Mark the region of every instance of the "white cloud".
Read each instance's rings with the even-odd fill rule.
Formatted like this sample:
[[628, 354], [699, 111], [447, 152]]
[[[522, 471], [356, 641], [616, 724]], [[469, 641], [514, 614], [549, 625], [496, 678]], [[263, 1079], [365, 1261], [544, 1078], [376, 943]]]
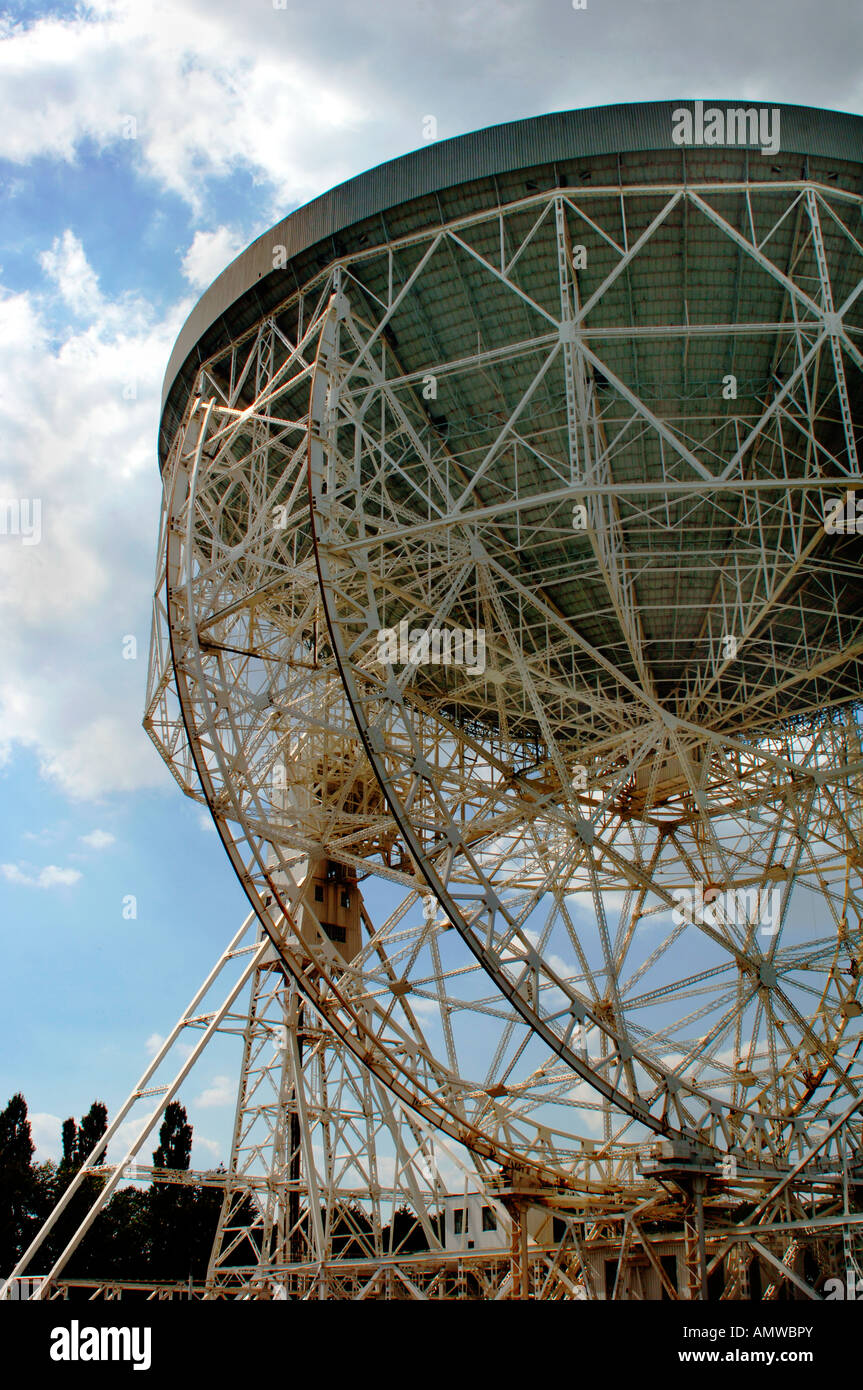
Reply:
[[[109, 1146], [108, 1157], [109, 1161], [120, 1162], [139, 1135], [144, 1117], [141, 1115], [136, 1118], [128, 1119], [121, 1124]], [[161, 1117], [161, 1112], [149, 1134], [139, 1147], [132, 1161], [137, 1166], [150, 1165], [152, 1152], [158, 1143], [158, 1133]]]
[[99, 290], [98, 279], [87, 259], [81, 244], [68, 228], [62, 238], [55, 240], [50, 250], [42, 252], [38, 259], [46, 274], [56, 285], [63, 301], [75, 314], [91, 318], [104, 312], [105, 306]]
[[[240, 170], [285, 189], [293, 199], [309, 196], [353, 171], [339, 135], [376, 122], [381, 96], [360, 83], [345, 84], [332, 57], [321, 51], [316, 62], [298, 52], [296, 23], [263, 5], [253, 24], [227, 7], [190, 0], [154, 0], [143, 7], [134, 0], [96, 0], [72, 18], [44, 17], [27, 26], [7, 26], [0, 50], [0, 155], [23, 164], [41, 155], [72, 161], [85, 140], [101, 149], [116, 146], [158, 183], [197, 206], [204, 181]], [[5, 121], [26, 108], [29, 120]]]
[[58, 1117], [46, 1112], [32, 1112], [28, 1114], [32, 1139], [36, 1150], [34, 1159], [38, 1162], [43, 1162], [49, 1159], [59, 1161], [61, 1145], [60, 1144], [62, 1120]]
[[70, 16], [49, 15], [30, 23], [0, 26], [0, 156], [22, 163], [41, 155], [72, 161], [84, 142], [125, 152], [149, 176], [198, 207], [208, 180], [241, 171], [281, 204], [306, 198], [378, 161], [420, 145], [423, 116], [435, 114], [441, 138], [502, 120], [573, 106], [678, 97], [698, 90], [859, 109], [859, 17], [847, 4], [833, 4], [813, 32], [810, 0], [783, 0], [783, 24], [777, 28], [772, 5], [745, 7], [747, 45], [738, 44], [739, 23], [708, 0], [688, 0], [686, 31], [680, 29], [680, 3], [597, 6], [588, 13], [575, 13], [567, 0], [451, 0], [375, 0], [339, 0], [324, 6], [290, 0], [283, 11], [264, 0], [252, 10], [231, 0], [94, 0]]
[[70, 886], [79, 882], [82, 877], [81, 872], [75, 869], [65, 868], [49, 865], [40, 871], [38, 879], [38, 885], [43, 888], [48, 888], [56, 886]]
[[[165, 1042], [165, 1037], [158, 1032], [154, 1032], [146, 1038], [145, 1049], [149, 1057], [155, 1057]], [[169, 1059], [173, 1057], [186, 1061], [194, 1050], [195, 1044], [175, 1041]]]
[[203, 832], [216, 834], [216, 826], [210, 814], [206, 811], [199, 811], [198, 820], [199, 827]]
[[437, 1000], [410, 994], [408, 1001], [410, 1007], [419, 1019], [427, 1023], [440, 1020], [440, 1005]]
[[567, 1099], [578, 1107], [573, 1127], [576, 1133], [587, 1132], [592, 1135], [601, 1132], [603, 1125], [603, 1118], [600, 1112], [600, 1098], [597, 1092], [585, 1081], [581, 1081], [567, 1092]]
[[[21, 293], [0, 295], [0, 378], [6, 383], [0, 411], [4, 456], [0, 468], [0, 496], [38, 498], [43, 506], [41, 542], [26, 546], [13, 539], [0, 546], [0, 725], [6, 757], [15, 744], [34, 751], [41, 773], [74, 799], [166, 784], [166, 774], [140, 725], [147, 658], [151, 577], [159, 510], [159, 482], [154, 456], [162, 372], [187, 303], [161, 317], [137, 295], [104, 296], [78, 239], [67, 230], [40, 259], [48, 286]], [[137, 635], [137, 660], [123, 660], [124, 637]]]
[[55, 865], [49, 865], [36, 872], [31, 871], [29, 866], [23, 868], [19, 865], [5, 863], [0, 865], [0, 872], [7, 881], [17, 885], [45, 889], [61, 886], [73, 886], [82, 880], [82, 874], [78, 869], [62, 868]]
[[100, 850], [108, 848], [116, 842], [116, 837], [111, 833], [96, 829], [88, 834], [80, 837], [82, 843], [95, 850]]
[[231, 262], [243, 248], [245, 241], [229, 228], [223, 225], [212, 232], [198, 230], [182, 262], [182, 273], [194, 289], [203, 290], [214, 280], [221, 270]]
[[37, 832], [27, 831], [22, 831], [21, 838], [39, 844], [47, 844], [66, 838], [63, 830], [56, 826], [51, 827], [47, 827], [42, 830]]
[[211, 1085], [192, 1103], [200, 1108], [212, 1108], [228, 1105], [236, 1101], [236, 1081], [232, 1081], [228, 1076], [220, 1075], [213, 1078]]
[[[203, 1148], [211, 1161], [218, 1162], [222, 1152], [222, 1147], [218, 1141], [206, 1138], [195, 1133], [193, 1137], [192, 1154], [192, 1167], [206, 1166], [198, 1163], [198, 1151]], [[208, 1167], [213, 1165], [207, 1163]]]

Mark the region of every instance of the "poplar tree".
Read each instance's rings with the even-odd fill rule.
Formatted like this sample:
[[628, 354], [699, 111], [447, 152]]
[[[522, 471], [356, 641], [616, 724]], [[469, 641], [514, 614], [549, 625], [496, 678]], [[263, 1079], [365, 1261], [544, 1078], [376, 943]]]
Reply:
[[0, 1276], [7, 1276], [29, 1243], [34, 1228], [35, 1210], [38, 1204], [38, 1181], [32, 1162], [35, 1149], [32, 1139], [26, 1102], [22, 1094], [16, 1093], [0, 1113]]

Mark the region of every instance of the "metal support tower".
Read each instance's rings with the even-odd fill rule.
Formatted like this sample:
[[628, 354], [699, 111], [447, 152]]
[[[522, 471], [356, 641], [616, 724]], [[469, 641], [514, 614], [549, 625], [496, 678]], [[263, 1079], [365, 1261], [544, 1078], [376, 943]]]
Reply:
[[[438, 1158], [454, 1167], [467, 1187], [483, 1192], [483, 1175], [471, 1156], [441, 1145], [422, 1122], [408, 1114], [303, 1000], [282, 968], [272, 943], [251, 914], [220, 956], [33, 1242], [0, 1288], [0, 1299], [26, 1297], [36, 1301], [62, 1296], [67, 1286], [61, 1277], [70, 1258], [120, 1183], [156, 1180], [222, 1188], [224, 1199], [203, 1297], [329, 1297], [329, 1288], [343, 1289], [361, 1268], [363, 1284], [416, 1251], [438, 1259], [444, 1254], [436, 1217], [445, 1189]], [[169, 1102], [176, 1097], [211, 1041], [221, 1033], [243, 1039], [240, 1082], [229, 1168], [198, 1172], [155, 1169], [135, 1162]], [[89, 1209], [50, 1269], [38, 1263], [46, 1238], [87, 1180], [102, 1179]], [[108, 1163], [107, 1148], [127, 1123], [138, 1121], [121, 1161]]]
[[327, 1269], [332, 1262], [389, 1259], [417, 1250], [441, 1251], [438, 1212], [445, 1190], [429, 1135], [397, 1105], [304, 1000], [271, 948], [253, 976], [243, 1042], [243, 1056], [229, 1168], [225, 1177], [223, 1204], [207, 1276], [207, 1295], [309, 1296], [308, 1265], [320, 1269], [315, 1296], [327, 1297]]

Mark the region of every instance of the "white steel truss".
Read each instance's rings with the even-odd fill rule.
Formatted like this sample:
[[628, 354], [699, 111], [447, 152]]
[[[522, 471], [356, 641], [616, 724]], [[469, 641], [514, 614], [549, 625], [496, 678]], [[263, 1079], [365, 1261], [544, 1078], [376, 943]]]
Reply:
[[[382, 1084], [476, 1153], [600, 1195], [639, 1189], [639, 1148], [659, 1134], [718, 1176], [725, 1157], [762, 1193], [792, 1171], [798, 1195], [814, 1172], [829, 1188], [860, 1144], [861, 758], [857, 715], [863, 647], [855, 533], [826, 536], [828, 500], [862, 487], [854, 415], [861, 388], [859, 197], [832, 187], [781, 182], [551, 191], [337, 259], [202, 369], [167, 465], [147, 726], [185, 791], [204, 797], [264, 928], [286, 921], [278, 955], [305, 998]], [[736, 267], [736, 291], [719, 321], [698, 316], [695, 285], [675, 312], [635, 314], [631, 281], [679, 219], [695, 219]], [[346, 966], [300, 891], [308, 855], [325, 855], [402, 893], [395, 910], [367, 920], [361, 956]], [[485, 635], [485, 669], [428, 663], [409, 635], [444, 628]], [[459, 327], [457, 343], [427, 311], [445, 265]], [[380, 663], [375, 639], [406, 625], [407, 657]], [[656, 363], [674, 361], [673, 397], [658, 395]], [[587, 248], [603, 269], [583, 284], [577, 251]], [[464, 321], [476, 324], [476, 351], [464, 350]]]
[[[493, 1207], [482, 1168], [468, 1153], [441, 1144], [419, 1118], [410, 1116], [313, 1013], [285, 972], [269, 939], [251, 916], [233, 938], [26, 1252], [0, 1288], [0, 1299], [23, 1297], [38, 1301], [62, 1296], [74, 1284], [118, 1296], [122, 1287], [63, 1278], [66, 1264], [120, 1184], [153, 1181], [215, 1187], [224, 1195], [205, 1285], [195, 1293], [208, 1298], [336, 1298], [345, 1280], [361, 1267], [366, 1282], [410, 1258], [446, 1270], [458, 1262], [443, 1250], [441, 1209], [446, 1190], [441, 1164], [464, 1191], [477, 1193]], [[229, 1166], [205, 1171], [157, 1169], [137, 1161], [141, 1149], [214, 1037], [227, 1034], [242, 1041], [242, 1062]], [[91, 1205], [49, 1270], [36, 1274], [44, 1241], [86, 1183], [100, 1180]], [[120, 1162], [107, 1162], [107, 1147], [130, 1122], [136, 1128]], [[489, 1268], [505, 1263], [507, 1217], [499, 1206], [500, 1248]]]

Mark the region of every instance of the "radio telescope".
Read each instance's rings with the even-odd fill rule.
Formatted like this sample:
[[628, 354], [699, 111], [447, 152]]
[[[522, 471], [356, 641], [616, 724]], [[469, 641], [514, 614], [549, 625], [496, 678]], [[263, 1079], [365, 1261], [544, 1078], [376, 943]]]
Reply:
[[164, 495], [146, 726], [185, 793], [206, 800], [280, 978], [286, 1017], [304, 1000], [348, 1075], [375, 1078], [377, 1106], [469, 1150], [481, 1185], [506, 1207], [512, 1226], [511, 1292], [529, 1287], [525, 1211], [533, 1203], [558, 1212], [564, 1297], [592, 1287], [589, 1249], [616, 1240], [617, 1296], [637, 1211], [682, 1232], [688, 1297], [705, 1297], [709, 1271], [723, 1264], [726, 1297], [741, 1297], [755, 1252], [812, 1297], [796, 1264], [807, 1219], [844, 1234], [846, 1264], [854, 1263], [847, 1193], [860, 1156], [863, 927], [860, 700], [863, 624], [857, 503], [863, 373], [862, 121], [828, 112], [776, 107], [779, 148], [677, 145], [672, 102], [549, 115], [440, 143], [364, 174], [285, 218], [220, 275], [183, 328], [167, 372], [160, 445]]
[[[586, 1058], [570, 1041], [587, 1030], [594, 1085], [643, 1126], [774, 1166], [801, 1154], [808, 1126], [832, 1104], [857, 1097], [860, 1076], [859, 699], [863, 629], [858, 534], [829, 532], [830, 499], [850, 493], [859, 478], [856, 432], [861, 400], [859, 200], [817, 185], [729, 178], [678, 187], [637, 167], [612, 206], [608, 188], [550, 189], [413, 236], [411, 284], [388, 297], [383, 284], [389, 250], [342, 261], [321, 333], [314, 388], [310, 480], [318, 562], [330, 629], [358, 728], [401, 831], [441, 905], [501, 989], [553, 1051], [575, 1068]], [[422, 634], [440, 628], [483, 632], [486, 669], [428, 661]], [[449, 346], [456, 300], [480, 335], [471, 355]], [[432, 380], [447, 423], [424, 429], [419, 382]], [[399, 660], [381, 662], [377, 638], [401, 629]], [[566, 904], [588, 902], [594, 924], [576, 926]]]
[[[477, 176], [451, 185], [420, 156], [364, 177], [314, 210], [341, 220], [328, 255], [299, 246], [306, 228], [294, 222], [293, 290], [211, 356], [186, 400], [185, 430], [198, 429], [197, 454], [185, 444], [175, 561], [186, 588], [168, 582], [185, 720], [210, 802], [245, 883], [288, 910], [286, 842], [299, 845], [296, 808], [286, 836], [270, 790], [285, 701], [267, 703], [271, 668], [284, 672], [303, 644], [318, 677], [335, 655], [361, 742], [353, 783], [330, 780], [336, 799], [376, 796], [377, 830], [329, 826], [313, 851], [381, 866], [396, 848], [407, 888], [427, 887], [500, 994], [501, 1032], [520, 1046], [525, 1065], [484, 1087], [503, 1127], [526, 1095], [556, 1134], [561, 1102], [579, 1134], [581, 1083], [595, 1091], [608, 1143], [642, 1141], [652, 1130], [773, 1167], [800, 1156], [808, 1124], [837, 1099], [857, 1095], [859, 922], [858, 858], [860, 617], [856, 534], [826, 534], [829, 500], [854, 488], [860, 379], [860, 256], [855, 164], [827, 116], [814, 134], [794, 108], [783, 113], [789, 153], [770, 166], [747, 150], [653, 152], [648, 128], [662, 112], [653, 107], [629, 148], [610, 148], [601, 112], [508, 128], [514, 143], [502, 163], [489, 134], [466, 138]], [[376, 638], [402, 625], [484, 633], [487, 668], [380, 662]], [[410, 1093], [416, 1060], [352, 1011], [346, 975], [334, 990], [332, 946], [319, 931], [306, 979], [376, 1042], [370, 1062]], [[309, 565], [303, 467], [307, 467], [320, 595], [287, 620], [285, 567]], [[397, 975], [400, 1001], [432, 979], [421, 949]], [[449, 1041], [449, 1082], [427, 1088], [439, 1097], [477, 1085]], [[396, 1027], [392, 995], [368, 990], [363, 997]], [[483, 1147], [475, 1106], [458, 1136]], [[526, 168], [514, 151], [520, 139], [546, 151]], [[309, 781], [311, 768], [293, 766], [309, 807]], [[247, 276], [266, 247], [247, 252]]]

